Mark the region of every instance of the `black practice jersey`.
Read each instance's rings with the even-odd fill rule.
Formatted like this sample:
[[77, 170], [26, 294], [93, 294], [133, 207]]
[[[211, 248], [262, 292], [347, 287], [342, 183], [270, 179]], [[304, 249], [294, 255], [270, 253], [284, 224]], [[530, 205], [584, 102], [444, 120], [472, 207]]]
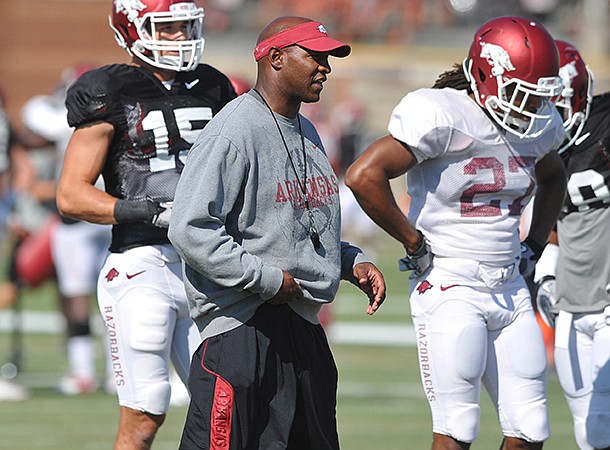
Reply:
[[610, 93], [594, 96], [590, 109], [590, 113], [579, 139], [585, 139], [578, 145], [572, 145], [562, 156], [568, 175], [568, 190], [563, 215], [576, 211], [584, 211], [591, 208], [604, 208], [610, 206]]
[[[211, 66], [200, 64], [194, 71], [178, 72], [170, 90], [165, 87], [149, 69], [125, 64], [116, 64], [102, 67], [86, 73], [69, 89], [66, 102], [69, 126], [79, 128], [98, 121], [108, 122], [114, 126], [114, 135], [102, 173], [107, 193], [121, 199], [142, 201], [148, 198], [160, 202], [171, 202], [189, 150], [200, 132], [211, 118], [228, 102], [236, 96], [229, 79]], [[168, 243], [167, 230], [143, 223], [124, 223], [113, 226], [112, 241], [109, 251], [120, 252], [137, 246]]]

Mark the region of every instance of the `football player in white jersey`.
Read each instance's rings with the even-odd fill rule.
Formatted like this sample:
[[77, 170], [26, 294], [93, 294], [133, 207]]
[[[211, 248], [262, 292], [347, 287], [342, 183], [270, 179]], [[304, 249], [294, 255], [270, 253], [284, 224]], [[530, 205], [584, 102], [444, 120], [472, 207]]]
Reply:
[[[540, 24], [520, 17], [499, 17], [484, 24], [475, 34], [466, 60], [440, 76], [433, 87], [409, 92], [394, 109], [388, 125], [389, 134], [375, 141], [347, 171], [346, 181], [363, 208], [376, 223], [405, 247], [407, 255], [399, 263], [401, 270], [412, 270], [410, 304], [417, 337], [421, 380], [431, 409], [433, 424], [433, 450], [468, 449], [479, 434], [481, 385], [485, 386], [497, 411], [503, 435], [502, 450], [539, 449], [550, 435], [546, 402], [546, 358], [542, 335], [536, 320], [523, 275], [532, 271], [561, 208], [566, 185], [565, 171], [556, 150], [565, 137], [561, 119], [551, 100], [560, 91], [559, 58], [553, 38]], [[407, 173], [407, 186], [411, 201], [407, 218], [395, 202], [388, 180]], [[518, 233], [520, 214], [536, 191], [531, 228], [523, 244]]]
[[557, 41], [560, 57], [560, 75], [565, 88], [556, 103], [563, 117], [568, 136], [559, 152], [568, 172], [568, 194], [557, 226], [536, 268], [535, 280], [538, 288], [536, 298], [539, 312], [547, 324], [555, 328], [555, 364], [558, 376], [574, 421], [575, 440], [581, 450], [610, 450], [610, 388], [610, 261], [609, 256], [610, 242], [610, 91], [593, 96], [593, 77], [577, 49], [566, 41]]

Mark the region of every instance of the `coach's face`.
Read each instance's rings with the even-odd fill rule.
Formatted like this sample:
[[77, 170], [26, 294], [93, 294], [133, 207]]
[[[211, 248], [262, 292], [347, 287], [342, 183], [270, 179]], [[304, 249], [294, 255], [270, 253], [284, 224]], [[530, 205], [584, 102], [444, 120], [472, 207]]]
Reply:
[[294, 100], [307, 103], [316, 102], [320, 99], [320, 95], [328, 75], [331, 71], [328, 52], [316, 52], [305, 49], [297, 45], [294, 45], [283, 49], [286, 59], [283, 69], [282, 79], [286, 93], [290, 97]]

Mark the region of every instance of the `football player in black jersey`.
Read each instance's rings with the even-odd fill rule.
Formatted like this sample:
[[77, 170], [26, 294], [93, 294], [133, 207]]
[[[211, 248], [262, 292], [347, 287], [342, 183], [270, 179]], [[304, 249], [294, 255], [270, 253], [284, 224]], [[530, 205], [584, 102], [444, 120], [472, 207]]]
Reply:
[[563, 210], [554, 232], [536, 268], [535, 280], [538, 287], [536, 296], [538, 309], [547, 324], [555, 328], [555, 364], [558, 376], [574, 420], [575, 440], [581, 450], [610, 450], [610, 429], [608, 425], [610, 406], [610, 263], [610, 249], [610, 92], [593, 96], [593, 77], [576, 48], [566, 41], [556, 41], [560, 56], [560, 74], [564, 86], [563, 93], [555, 104], [563, 115], [567, 138], [559, 151], [568, 173], [568, 189]]
[[[132, 57], [131, 64], [113, 64], [89, 71], [70, 88], [66, 102], [69, 123], [75, 130], [68, 145], [57, 192], [57, 205], [62, 215], [96, 223], [113, 224], [110, 251], [98, 279], [98, 298], [100, 310], [105, 322], [120, 406], [120, 419], [114, 449], [149, 449], [168, 409], [170, 397], [169, 366], [171, 360], [183, 381], [187, 380], [191, 356], [200, 342], [199, 333], [190, 317], [182, 278], [180, 258], [168, 240], [167, 232], [175, 189], [190, 148], [202, 128], [225, 104], [236, 96], [229, 79], [211, 66], [199, 63], [204, 45], [202, 30], [204, 12], [191, 0], [114, 0], [110, 22], [117, 41]], [[105, 181], [105, 193], [93, 186], [100, 173]]]

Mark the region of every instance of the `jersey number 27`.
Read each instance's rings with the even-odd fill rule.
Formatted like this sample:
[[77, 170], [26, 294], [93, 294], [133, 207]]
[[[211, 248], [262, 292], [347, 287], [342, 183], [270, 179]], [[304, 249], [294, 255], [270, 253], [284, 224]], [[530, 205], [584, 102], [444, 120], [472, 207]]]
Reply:
[[[491, 170], [493, 177], [493, 183], [475, 183], [461, 194], [461, 217], [488, 217], [501, 215], [501, 200], [492, 195], [500, 192], [506, 187], [506, 169], [504, 164], [495, 157], [475, 157], [464, 166], [464, 175], [474, 175], [483, 170]], [[524, 201], [530, 198], [535, 186], [535, 181], [530, 174], [530, 181], [523, 195], [516, 197], [508, 207], [509, 216], [519, 216], [524, 208]], [[508, 173], [515, 173], [526, 171], [535, 164], [535, 157], [521, 157], [509, 156], [508, 161]], [[477, 195], [489, 198], [486, 204], [474, 205], [474, 199]]]

